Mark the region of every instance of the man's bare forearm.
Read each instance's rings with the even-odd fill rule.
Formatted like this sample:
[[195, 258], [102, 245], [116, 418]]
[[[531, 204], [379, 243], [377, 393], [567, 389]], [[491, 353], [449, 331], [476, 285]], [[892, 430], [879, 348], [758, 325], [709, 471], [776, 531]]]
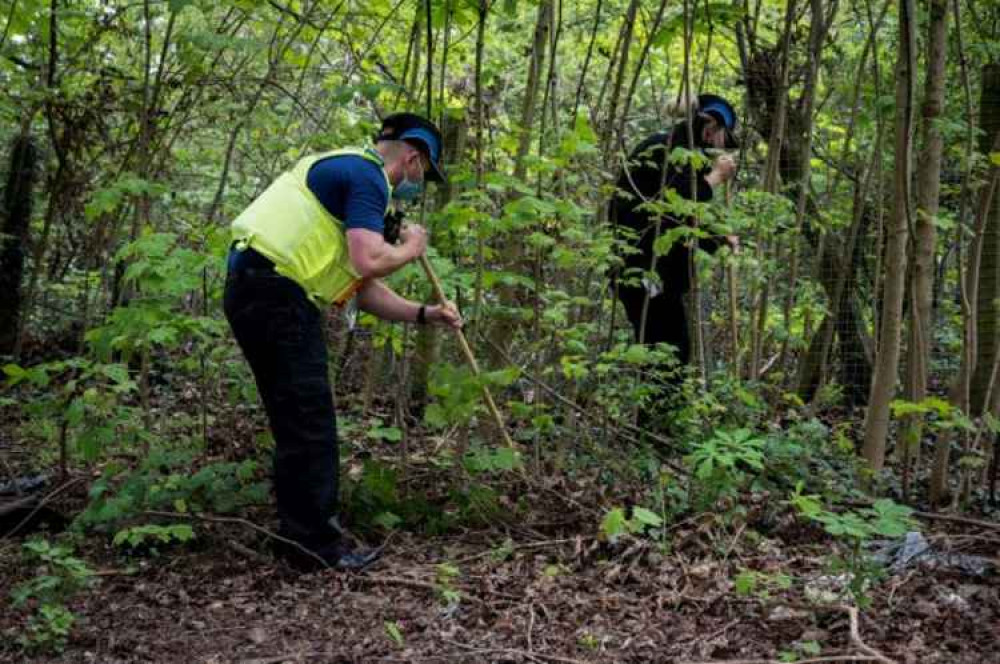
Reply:
[[390, 289], [385, 283], [378, 279], [371, 279], [365, 281], [357, 296], [357, 303], [359, 308], [384, 320], [410, 322], [415, 321], [421, 304], [402, 297]]
[[347, 232], [348, 249], [352, 265], [361, 277], [367, 279], [378, 279], [394, 272], [404, 265], [412, 260], [423, 251], [423, 245], [416, 243], [404, 242], [398, 245], [393, 245], [385, 242], [381, 234], [364, 229], [352, 229]]

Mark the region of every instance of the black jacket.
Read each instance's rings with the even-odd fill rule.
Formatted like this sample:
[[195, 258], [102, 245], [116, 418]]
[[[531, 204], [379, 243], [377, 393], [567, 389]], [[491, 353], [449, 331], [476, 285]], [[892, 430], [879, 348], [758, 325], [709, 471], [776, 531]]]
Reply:
[[[640, 235], [639, 241], [633, 243], [641, 252], [623, 256], [626, 268], [650, 269], [656, 228], [656, 216], [650, 211], [638, 208], [647, 200], [665, 200], [658, 194], [670, 188], [687, 200], [708, 201], [713, 197], [712, 187], [704, 180], [711, 170], [707, 165], [695, 171], [694, 188], [692, 182], [691, 166], [668, 163], [669, 154], [674, 148], [689, 145], [686, 122], [680, 122], [669, 132], [661, 132], [649, 136], [632, 151], [617, 180], [617, 190], [610, 204], [609, 215], [612, 224], [630, 228]], [[680, 241], [673, 245], [669, 252], [658, 259], [657, 270], [665, 290], [682, 293], [689, 290], [689, 249]], [[707, 238], [698, 242], [700, 248], [713, 254], [721, 244], [721, 238]], [[683, 222], [671, 216], [661, 218], [661, 234]], [[696, 144], [701, 131], [700, 124], [696, 118], [694, 130]]]

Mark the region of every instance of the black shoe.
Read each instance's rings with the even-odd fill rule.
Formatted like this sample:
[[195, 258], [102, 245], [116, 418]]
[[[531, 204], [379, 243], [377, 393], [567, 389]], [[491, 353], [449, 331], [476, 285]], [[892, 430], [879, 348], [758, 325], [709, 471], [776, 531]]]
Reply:
[[382, 548], [372, 549], [352, 548], [345, 545], [341, 542], [332, 543], [322, 547], [312, 548], [295, 546], [284, 542], [279, 542], [275, 549], [275, 553], [283, 560], [296, 570], [302, 572], [314, 572], [326, 569], [335, 569], [349, 571], [360, 571], [378, 560], [382, 552]]
[[335, 567], [340, 570], [351, 571], [360, 571], [377, 561], [380, 557], [382, 552], [381, 548], [373, 549], [363, 549], [359, 548], [352, 551], [342, 553], [336, 563]]

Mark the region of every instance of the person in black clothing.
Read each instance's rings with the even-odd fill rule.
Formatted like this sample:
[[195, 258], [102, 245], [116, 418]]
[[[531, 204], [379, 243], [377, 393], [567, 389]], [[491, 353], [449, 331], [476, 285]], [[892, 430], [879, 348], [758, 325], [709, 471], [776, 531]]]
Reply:
[[[637, 342], [651, 345], [664, 342], [674, 347], [681, 367], [690, 361], [690, 341], [683, 297], [690, 288], [690, 248], [685, 240], [676, 241], [666, 254], [655, 258], [655, 271], [660, 281], [659, 285], [642, 276], [654, 269], [653, 247], [656, 237], [684, 223], [691, 224], [691, 219], [682, 220], [651, 208], [664, 201], [668, 191], [673, 190], [684, 199], [704, 202], [712, 199], [714, 188], [732, 177], [736, 169], [735, 160], [725, 153], [710, 164], [692, 171], [690, 163], [670, 163], [669, 156], [674, 149], [680, 147], [692, 150], [737, 148], [733, 134], [736, 124], [736, 115], [732, 106], [724, 99], [715, 95], [704, 94], [699, 96], [692, 115], [693, 146], [689, 139], [688, 120], [681, 121], [670, 131], [653, 134], [640, 143], [627, 158], [617, 181], [617, 189], [609, 208], [610, 222], [619, 229], [631, 229], [623, 243], [623, 264], [613, 275], [613, 285], [634, 329]], [[711, 254], [726, 242], [735, 248], [736, 236], [701, 238], [697, 244]], [[647, 309], [643, 324], [643, 308]]]

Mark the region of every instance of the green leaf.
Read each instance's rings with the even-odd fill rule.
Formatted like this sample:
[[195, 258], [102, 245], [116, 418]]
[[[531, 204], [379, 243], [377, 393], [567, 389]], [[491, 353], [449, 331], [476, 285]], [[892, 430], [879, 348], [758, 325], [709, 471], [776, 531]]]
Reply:
[[655, 528], [660, 527], [663, 523], [661, 516], [646, 508], [642, 507], [635, 507], [633, 510], [633, 521]]
[[28, 372], [23, 368], [16, 364], [11, 363], [4, 365], [3, 370], [8, 379], [8, 384], [12, 386], [23, 380], [28, 376]]
[[804, 655], [817, 656], [821, 653], [822, 649], [819, 643], [815, 641], [805, 641], [800, 644], [800, 649]]
[[645, 345], [633, 344], [626, 350], [622, 358], [626, 363], [633, 364], [642, 364], [649, 360], [649, 347]]
[[399, 647], [403, 647], [404, 643], [404, 638], [397, 622], [393, 621], [387, 621], [384, 623], [386, 632], [392, 641]]
[[750, 570], [742, 570], [734, 580], [734, 588], [737, 594], [743, 597], [750, 596], [756, 589], [758, 581], [758, 574]]
[[85, 409], [84, 399], [78, 397], [71, 401], [65, 413], [65, 420], [68, 426], [73, 427], [79, 426], [83, 420]]
[[607, 513], [603, 519], [600, 528], [600, 534], [602, 538], [614, 543], [624, 534], [628, 533], [628, 521], [622, 508], [614, 508]]
[[387, 530], [392, 530], [402, 522], [402, 518], [391, 512], [386, 511], [379, 514], [374, 518], [374, 522]]

